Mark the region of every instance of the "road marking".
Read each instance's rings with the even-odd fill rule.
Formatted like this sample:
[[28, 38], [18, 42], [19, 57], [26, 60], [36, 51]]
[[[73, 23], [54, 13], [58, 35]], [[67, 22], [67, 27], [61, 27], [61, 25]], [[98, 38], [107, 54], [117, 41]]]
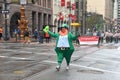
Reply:
[[30, 60], [30, 58], [28, 58], [16, 57], [4, 56], [0, 56], [2, 58], [6, 58], [17, 59], [26, 60]]
[[[54, 55], [51, 51], [51, 53], [44, 52], [40, 53], [42, 52], [34, 52], [24, 51], [12, 50], [8, 50], [6, 51], [18, 52], [28, 53], [32, 53], [36, 54], [43, 55], [56, 56], [57, 54], [55, 52]], [[74, 55], [71, 57], [76, 57], [76, 58], [80, 56], [74, 56]]]
[[95, 53], [95, 54], [90, 55], [94, 57], [95, 56], [99, 56], [99, 54], [102, 58], [103, 55], [103, 57], [107, 56], [106, 59], [107, 57], [112, 58], [120, 58], [120, 55], [118, 55], [112, 54], [114, 55], [110, 54], [99, 53]]
[[[120, 74], [120, 72], [118, 72], [107, 70], [98, 68], [90, 67], [81, 65], [73, 64], [69, 64], [72, 66], [77, 67], [84, 68], [92, 70], [100, 71], [109, 73], [116, 74]], [[50, 63], [57, 64], [57, 62], [53, 61], [46, 60], [42, 62]]]
[[13, 72], [15, 74], [22, 74], [26, 73], [22, 70], [18, 70]]
[[89, 57], [83, 57], [89, 59], [97, 60], [101, 61], [99, 60], [103, 61], [115, 63], [120, 63], [119, 61], [115, 61], [106, 59], [97, 58]]

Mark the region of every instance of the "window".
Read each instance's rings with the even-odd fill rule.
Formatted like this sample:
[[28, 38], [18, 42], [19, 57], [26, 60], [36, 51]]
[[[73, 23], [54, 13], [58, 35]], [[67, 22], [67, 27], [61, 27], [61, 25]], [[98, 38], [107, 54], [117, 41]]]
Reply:
[[43, 7], [46, 7], [46, 0], [43, 0]]
[[21, 1], [19, 0], [11, 0], [11, 3], [19, 3]]
[[35, 4], [35, 0], [31, 0], [33, 4]]
[[51, 0], [47, 0], [48, 4], [47, 2], [48, 8], [51, 8], [52, 4]]
[[41, 3], [41, 0], [39, 0], [39, 5], [43, 5]]

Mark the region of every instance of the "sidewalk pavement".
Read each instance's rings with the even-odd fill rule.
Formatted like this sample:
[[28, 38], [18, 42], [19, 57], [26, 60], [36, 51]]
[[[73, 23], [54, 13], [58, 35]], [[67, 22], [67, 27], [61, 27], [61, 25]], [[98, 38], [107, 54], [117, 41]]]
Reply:
[[18, 45], [24, 46], [28, 46], [26, 45], [31, 46], [39, 46], [44, 45], [51, 46], [55, 46], [55, 40], [53, 39], [51, 39], [49, 43], [46, 43], [45, 38], [43, 43], [39, 43], [37, 40], [33, 39], [32, 38], [30, 44], [28, 43], [24, 44], [24, 40], [17, 40], [17, 42], [15, 38], [10, 38], [10, 39], [6, 41], [2, 39], [1, 41], [0, 39], [0, 44], [9, 43], [7, 44], [11, 43], [9, 44], [14, 43], [21, 43]]
[[16, 41], [16, 39], [14, 38], [10, 38], [10, 39], [6, 41], [3, 39], [0, 40], [0, 43], [12, 43], [19, 42], [21, 41]]
[[[45, 38], [43, 43], [40, 43], [32, 38], [31, 41], [30, 45], [32, 45], [36, 46], [34, 45], [39, 46], [39, 44], [44, 45], [50, 46], [54, 46], [55, 44], [55, 39], [50, 39], [50, 42], [48, 43], [45, 42]], [[10, 38], [10, 39], [6, 41], [2, 39], [1, 41], [0, 39], [0, 43], [24, 43], [24, 40], [17, 40], [16, 42], [16, 38]], [[106, 43], [104, 42], [103, 44], [98, 47], [104, 47], [102, 48], [107, 47], [112, 47], [113, 49], [113, 47], [117, 48], [120, 47], [120, 43], [116, 44], [114, 42], [112, 43]], [[74, 45], [77, 46], [98, 46], [96, 45], [77, 45], [74, 41]]]
[[[16, 40], [16, 38], [10, 38], [9, 40], [5, 41], [4, 39], [0, 40], [0, 43], [23, 43], [25, 41], [23, 40]], [[36, 40], [32, 39], [31, 38], [31, 42], [38, 42]]]

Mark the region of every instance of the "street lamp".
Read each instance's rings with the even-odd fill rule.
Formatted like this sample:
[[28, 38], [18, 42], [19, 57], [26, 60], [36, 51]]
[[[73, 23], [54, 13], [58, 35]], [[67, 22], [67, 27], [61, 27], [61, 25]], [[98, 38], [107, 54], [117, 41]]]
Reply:
[[70, 26], [71, 22], [71, 16], [70, 18], [71, 10], [71, 0], [70, 0], [69, 7], [69, 24], [68, 22], [69, 26], [69, 30], [71, 31], [71, 24]]
[[21, 29], [21, 39], [24, 39], [24, 33], [26, 28], [28, 28], [28, 20], [25, 19], [25, 10], [24, 5], [26, 4], [26, 0], [20, 0], [20, 4], [22, 5], [21, 8], [21, 16], [20, 20], [18, 20], [20, 31]]
[[4, 8], [3, 12], [5, 15], [5, 35], [4, 39], [5, 41], [9, 40], [8, 35], [8, 30], [7, 27], [8, 29], [7, 24], [7, 15], [9, 12], [7, 9], [7, 3], [8, 5], [7, 0], [4, 0], [4, 6], [5, 10]]

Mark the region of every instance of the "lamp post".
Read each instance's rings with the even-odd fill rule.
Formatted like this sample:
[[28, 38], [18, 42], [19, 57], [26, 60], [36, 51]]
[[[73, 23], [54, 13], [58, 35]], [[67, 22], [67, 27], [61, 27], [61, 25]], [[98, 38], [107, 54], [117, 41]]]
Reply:
[[69, 9], [69, 29], [71, 32], [71, 16], [70, 18], [71, 10], [71, 0], [70, 0]]
[[4, 6], [5, 10], [4, 8], [3, 12], [5, 15], [5, 35], [4, 39], [5, 41], [9, 40], [8, 35], [8, 31], [7, 27], [8, 29], [7, 24], [7, 13], [8, 15], [7, 5], [7, 3], [8, 5], [7, 0], [4, 0]]

